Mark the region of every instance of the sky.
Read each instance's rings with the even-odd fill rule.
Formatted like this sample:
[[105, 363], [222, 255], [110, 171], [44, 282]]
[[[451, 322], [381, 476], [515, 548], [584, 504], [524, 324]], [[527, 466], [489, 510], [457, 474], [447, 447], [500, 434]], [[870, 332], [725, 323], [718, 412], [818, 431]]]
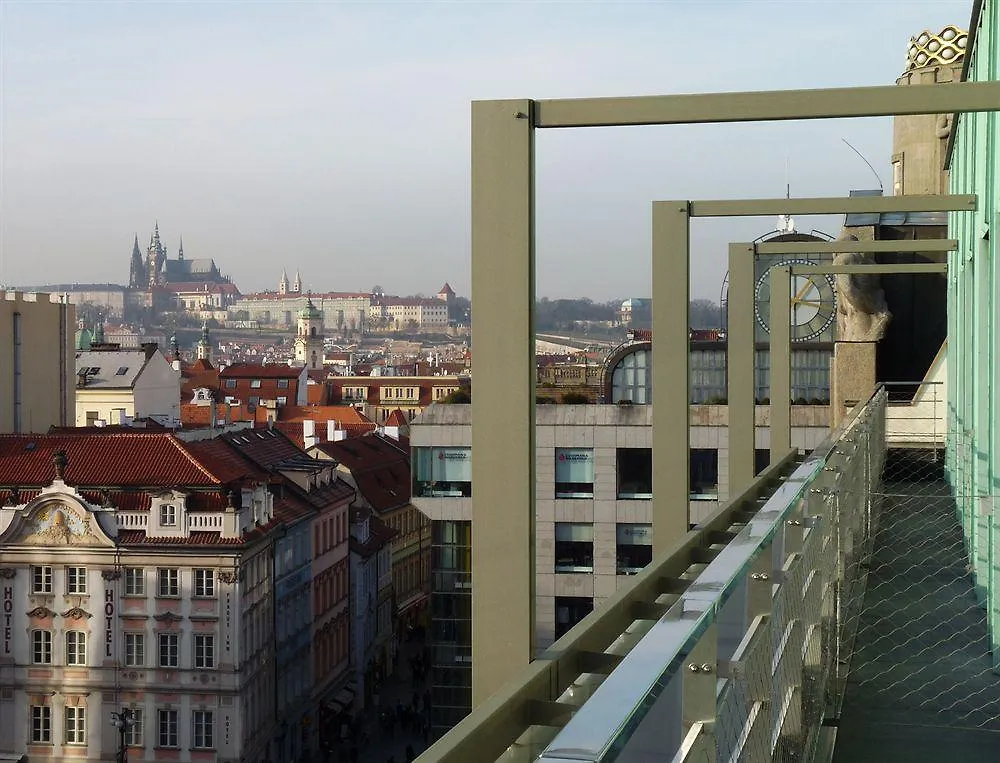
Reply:
[[[304, 288], [316, 291], [358, 291], [380, 285], [388, 294], [433, 294], [447, 280], [460, 295], [470, 295], [470, 102], [479, 99], [584, 97], [889, 85], [903, 72], [907, 41], [924, 29], [968, 24], [973, 0], [662, 0], [658, 2], [145, 2], [57, 2], [0, 0], [0, 284], [126, 282], [134, 234], [144, 251], [155, 221], [172, 258], [182, 235], [187, 258], [210, 257], [246, 292], [276, 288], [282, 269], [301, 272]], [[844, 140], [858, 149], [890, 185], [891, 119], [760, 124], [542, 130], [536, 134], [537, 294], [554, 298], [587, 296], [597, 301], [648, 295], [651, 200], [784, 196], [787, 182], [793, 196], [837, 196], [880, 183]], [[772, 219], [694, 220], [692, 235], [692, 296], [719, 300], [728, 242], [752, 240], [776, 227]], [[797, 219], [798, 229], [839, 233], [839, 219]]]

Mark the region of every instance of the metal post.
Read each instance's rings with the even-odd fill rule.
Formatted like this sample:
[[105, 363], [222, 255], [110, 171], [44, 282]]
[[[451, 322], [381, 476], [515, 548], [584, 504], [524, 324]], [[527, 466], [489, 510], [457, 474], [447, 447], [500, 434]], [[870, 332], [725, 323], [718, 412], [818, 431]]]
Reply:
[[729, 286], [727, 308], [727, 376], [729, 480], [729, 497], [739, 495], [753, 479], [755, 468], [755, 383], [754, 250], [752, 244], [734, 243], [729, 245]]
[[770, 314], [769, 318], [770, 392], [770, 454], [772, 462], [782, 457], [791, 448], [790, 425], [791, 402], [790, 375], [790, 313], [792, 306], [791, 300], [790, 267], [777, 265], [770, 268]]
[[535, 295], [532, 101], [526, 100], [473, 102], [472, 109], [472, 299], [475, 309], [471, 341], [476, 357], [476, 375], [472, 412], [472, 446], [474, 525], [472, 542], [473, 612], [473, 706], [477, 706], [531, 661], [534, 630], [535, 502], [535, 363], [533, 313]]
[[653, 556], [664, 552], [688, 529], [689, 499], [689, 437], [690, 415], [689, 363], [689, 209], [687, 201], [654, 202], [652, 212], [652, 252], [653, 338], [652, 377], [654, 385], [652, 447], [653, 500], [652, 504]]

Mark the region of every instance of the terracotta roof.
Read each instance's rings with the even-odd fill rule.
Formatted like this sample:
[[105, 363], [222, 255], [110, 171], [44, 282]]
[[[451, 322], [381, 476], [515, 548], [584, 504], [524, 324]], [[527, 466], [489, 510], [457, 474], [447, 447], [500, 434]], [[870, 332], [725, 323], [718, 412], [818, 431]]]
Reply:
[[201, 462], [222, 478], [226, 482], [236, 481], [242, 478], [247, 478], [260, 482], [266, 482], [270, 475], [247, 458], [241, 455], [239, 451], [221, 437], [211, 439], [194, 441], [187, 444], [188, 450]]
[[449, 294], [454, 295], [455, 293], [449, 283], [445, 281], [445, 283], [438, 293], [441, 294]]
[[389, 438], [372, 435], [343, 441], [318, 444], [317, 448], [339, 462], [342, 467], [350, 471], [360, 493], [371, 506], [378, 511], [387, 511], [409, 503], [411, 494], [409, 451]]
[[220, 373], [220, 378], [287, 378], [291, 379], [298, 378], [304, 369], [280, 364], [261, 364], [237, 363], [226, 367]]
[[397, 408], [391, 412], [385, 422], [385, 426], [390, 427], [404, 427], [409, 425], [405, 415], [401, 410]]
[[[304, 449], [305, 445], [303, 430], [303, 421], [275, 421], [274, 428], [282, 432], [300, 447]], [[376, 423], [338, 423], [338, 429], [345, 432], [348, 439], [360, 437], [371, 434], [377, 430]], [[318, 422], [315, 428], [315, 437], [318, 443], [329, 442], [327, 436], [328, 432], [325, 422]]]
[[320, 406], [284, 406], [278, 413], [279, 421], [286, 422], [299, 422], [307, 420], [316, 421], [318, 427], [320, 422], [332, 420], [346, 424], [357, 424], [372, 423], [369, 418], [352, 406], [346, 405], [332, 405]]
[[52, 457], [56, 451], [65, 450], [68, 458], [65, 476], [67, 483], [75, 485], [185, 486], [216, 486], [225, 481], [198, 462], [179, 440], [170, 434], [115, 430], [108, 433], [85, 432], [81, 434], [37, 435], [0, 435], [0, 485], [49, 485], [56, 475]]
[[119, 530], [118, 539], [121, 545], [176, 545], [209, 546], [223, 545], [230, 546], [238, 546], [244, 543], [244, 538], [223, 538], [219, 532], [209, 532], [201, 531], [191, 532], [185, 537], [147, 537], [145, 530]]
[[317, 470], [322, 466], [308, 455], [289, 438], [277, 429], [258, 428], [238, 431], [220, 436], [224, 441], [240, 454], [258, 467], [265, 470], [273, 470], [313, 464]]

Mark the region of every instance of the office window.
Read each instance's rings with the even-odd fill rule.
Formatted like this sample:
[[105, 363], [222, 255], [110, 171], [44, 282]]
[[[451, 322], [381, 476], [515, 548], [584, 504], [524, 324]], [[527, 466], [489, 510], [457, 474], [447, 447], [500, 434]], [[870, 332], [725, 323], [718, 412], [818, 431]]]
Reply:
[[126, 731], [126, 745], [136, 747], [144, 747], [144, 709], [140, 707], [131, 709], [131, 721]]
[[51, 726], [51, 707], [45, 706], [33, 705], [30, 710], [31, 718], [31, 742], [47, 744], [52, 742]]
[[214, 635], [202, 634], [196, 634], [194, 638], [195, 656], [195, 668], [210, 669], [215, 667], [214, 660]]
[[141, 568], [125, 568], [125, 596], [145, 596], [145, 583], [144, 570]]
[[414, 487], [416, 495], [428, 497], [470, 497], [472, 492], [471, 447], [423, 447], [414, 449]]
[[76, 595], [82, 595], [87, 593], [87, 572], [86, 568], [80, 567], [66, 567], [66, 588], [67, 594]]
[[158, 710], [158, 746], [163, 747], [178, 747], [178, 710]]
[[31, 566], [32, 580], [32, 594], [52, 594], [52, 566]]
[[616, 528], [616, 563], [617, 573], [628, 575], [637, 573], [651, 561], [652, 555], [652, 526], [648, 524], [619, 523]]
[[197, 597], [215, 597], [214, 582], [214, 571], [210, 569], [194, 569], [194, 595]]
[[125, 662], [126, 666], [137, 667], [141, 667], [145, 665], [145, 635], [141, 633], [125, 633]]
[[201, 749], [209, 749], [214, 748], [214, 724], [213, 713], [210, 711], [193, 711], [193, 727], [192, 731], [193, 747]]
[[558, 638], [562, 636], [587, 615], [593, 611], [593, 599], [588, 597], [555, 597], [555, 637]]
[[261, 386], [261, 380], [259, 379], [252, 379], [250, 384], [250, 388], [255, 389], [259, 389]]
[[692, 500], [718, 500], [718, 450], [713, 448], [705, 449], [696, 448], [690, 450], [689, 488]]
[[555, 498], [592, 498], [594, 493], [594, 456], [593, 449], [587, 448], [555, 448]]
[[86, 707], [65, 707], [65, 742], [68, 744], [86, 744]]
[[161, 633], [159, 636], [159, 667], [174, 668], [178, 667], [179, 641], [178, 634], [168, 633]]
[[652, 464], [650, 448], [617, 448], [617, 471], [618, 485], [617, 498], [622, 499], [652, 499]]
[[52, 663], [52, 632], [45, 630], [34, 630], [32, 633], [32, 664], [47, 665]]
[[626, 401], [637, 404], [651, 404], [652, 373], [651, 354], [649, 350], [642, 349], [630, 352], [622, 357], [612, 370], [612, 403]]
[[159, 508], [160, 523], [161, 527], [173, 527], [177, 525], [177, 517], [176, 506], [172, 504], [161, 504]]
[[177, 597], [180, 595], [179, 582], [179, 570], [175, 568], [160, 568], [158, 571], [158, 596], [163, 597]]
[[87, 663], [87, 633], [79, 631], [68, 631], [66, 634], [66, 662], [67, 666], [85, 666]]
[[593, 524], [557, 522], [555, 526], [555, 573], [593, 573], [593, 549], [594, 531]]

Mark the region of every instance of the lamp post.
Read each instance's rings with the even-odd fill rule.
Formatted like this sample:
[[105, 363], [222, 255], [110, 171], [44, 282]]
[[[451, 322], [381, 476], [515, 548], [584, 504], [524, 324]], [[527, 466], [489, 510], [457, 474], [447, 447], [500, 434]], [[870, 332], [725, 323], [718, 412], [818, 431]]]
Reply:
[[119, 746], [116, 757], [117, 763], [127, 763], [128, 759], [126, 740], [126, 732], [133, 726], [133, 715], [130, 709], [125, 706], [118, 712], [112, 712], [112, 725], [118, 729], [119, 735]]

